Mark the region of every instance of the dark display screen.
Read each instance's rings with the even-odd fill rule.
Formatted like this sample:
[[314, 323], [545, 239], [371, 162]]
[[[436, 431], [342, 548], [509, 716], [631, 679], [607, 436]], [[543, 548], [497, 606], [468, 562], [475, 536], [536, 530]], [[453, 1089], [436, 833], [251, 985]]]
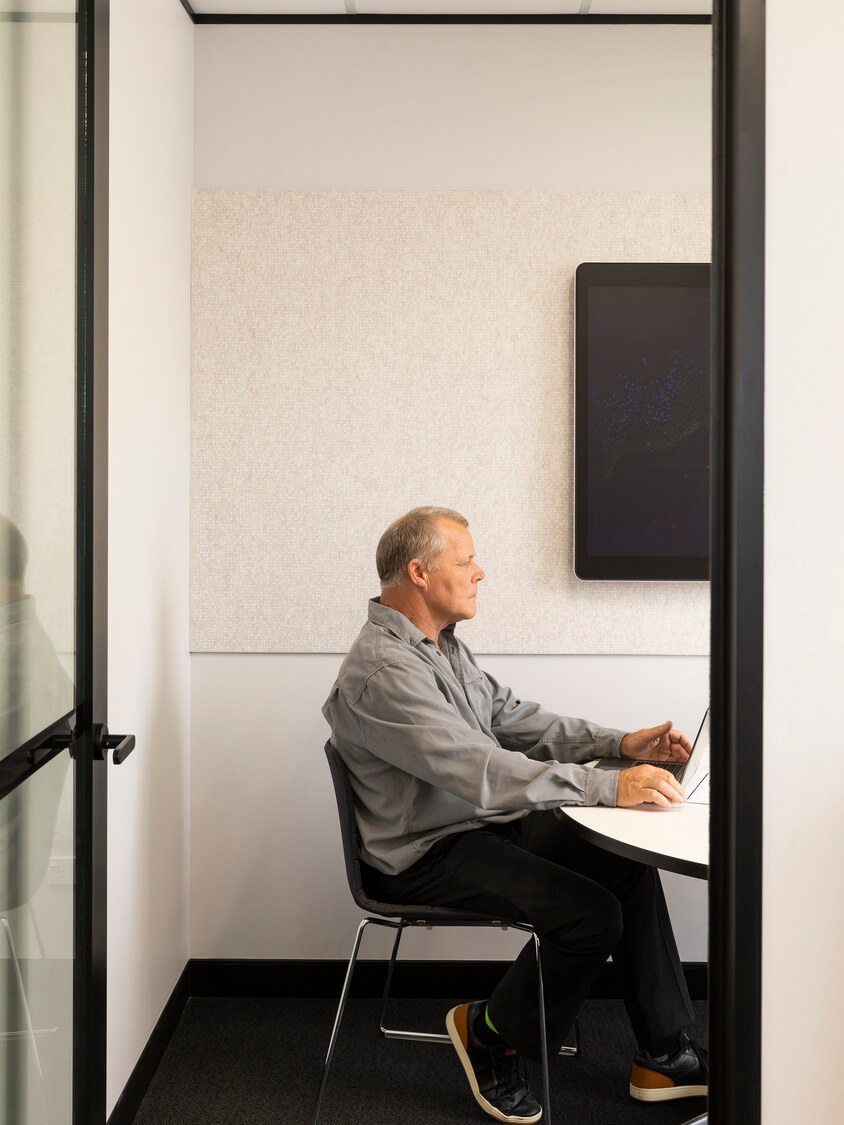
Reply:
[[577, 573], [582, 577], [647, 578], [705, 578], [708, 573], [710, 424], [710, 297], [707, 266], [645, 264], [617, 266], [595, 264], [578, 270], [577, 441]]

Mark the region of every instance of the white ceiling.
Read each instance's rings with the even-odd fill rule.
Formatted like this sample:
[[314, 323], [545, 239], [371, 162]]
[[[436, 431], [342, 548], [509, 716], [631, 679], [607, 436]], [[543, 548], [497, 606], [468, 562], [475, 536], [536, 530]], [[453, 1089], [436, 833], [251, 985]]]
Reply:
[[369, 14], [386, 15], [455, 14], [491, 15], [514, 14], [518, 15], [539, 14], [646, 15], [712, 15], [712, 0], [192, 0], [191, 6], [197, 14], [258, 15], [322, 15]]

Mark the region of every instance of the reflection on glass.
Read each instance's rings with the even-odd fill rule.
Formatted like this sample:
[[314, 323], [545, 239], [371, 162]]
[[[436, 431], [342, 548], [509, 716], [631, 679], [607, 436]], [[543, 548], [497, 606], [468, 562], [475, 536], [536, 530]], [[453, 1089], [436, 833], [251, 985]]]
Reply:
[[67, 673], [62, 668], [54, 648], [36, 613], [35, 598], [26, 593], [25, 581], [29, 554], [26, 542], [19, 529], [0, 513], [0, 760], [73, 709], [73, 688]]
[[72, 709], [74, 676], [76, 308], [76, 4], [70, 0], [0, 0], [0, 795], [0, 870], [0, 1125], [70, 1125], [72, 1096], [73, 870], [73, 783], [66, 750], [22, 781], [20, 746]]
[[0, 802], [0, 1054], [0, 1121], [7, 1125], [71, 1125], [73, 976], [73, 776], [65, 750]]
[[[32, 1125], [36, 1122], [70, 1122], [73, 961], [73, 799], [69, 757], [66, 750], [0, 799], [0, 1045], [0, 1087], [3, 1091], [2, 1125]], [[19, 780], [21, 764], [13, 752], [73, 708], [73, 687], [35, 610], [35, 599], [25, 591], [29, 549], [18, 527], [0, 514], [0, 794]]]

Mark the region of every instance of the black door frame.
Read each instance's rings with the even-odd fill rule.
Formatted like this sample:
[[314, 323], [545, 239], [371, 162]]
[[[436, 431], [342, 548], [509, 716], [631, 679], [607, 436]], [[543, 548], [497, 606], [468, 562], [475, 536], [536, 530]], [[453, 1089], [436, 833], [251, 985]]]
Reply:
[[77, 645], [75, 775], [76, 858], [73, 1101], [73, 1125], [104, 1125], [106, 1113], [107, 764], [103, 754], [95, 748], [94, 725], [107, 722], [108, 305], [108, 142], [109, 0], [80, 0], [78, 13], [77, 62], [77, 494], [76, 633]]
[[[713, 406], [711, 695], [713, 731], [710, 917], [710, 1021], [712, 1068], [709, 1103], [712, 1125], [757, 1125], [761, 1120], [762, 695], [763, 562], [765, 0], [715, 0], [713, 19]], [[80, 235], [85, 231], [89, 275], [79, 281], [86, 298], [80, 319], [82, 367], [89, 381], [81, 406], [89, 427], [84, 468], [93, 516], [83, 549], [92, 562], [90, 586], [81, 592], [92, 648], [85, 656], [86, 694], [93, 721], [105, 722], [105, 571], [107, 463], [105, 459], [107, 386], [108, 0], [83, 0], [80, 13], [80, 188]], [[77, 808], [77, 821], [89, 834], [77, 846], [90, 850], [89, 928], [76, 931], [92, 992], [88, 1023], [77, 1031], [93, 1062], [90, 1078], [78, 1074], [75, 1123], [105, 1121], [105, 872], [93, 868], [97, 840], [105, 839], [104, 763], [90, 761], [86, 749], [85, 768], [92, 782], [90, 807]], [[695, 24], [711, 22], [704, 16], [208, 16], [194, 13], [188, 0], [180, 0], [195, 24], [256, 23], [426, 23]]]
[[714, 18], [713, 179], [713, 419], [711, 687], [713, 730], [709, 943], [710, 961], [710, 1038], [712, 1046], [711, 1119], [719, 1125], [753, 1125], [761, 1121], [761, 1053], [763, 754], [763, 613], [765, 146], [765, 0], [716, 0]]

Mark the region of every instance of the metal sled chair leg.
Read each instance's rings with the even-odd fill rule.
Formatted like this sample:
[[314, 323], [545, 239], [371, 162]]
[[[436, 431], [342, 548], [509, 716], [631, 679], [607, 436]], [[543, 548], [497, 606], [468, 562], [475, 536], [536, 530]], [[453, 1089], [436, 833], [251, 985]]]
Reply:
[[[419, 921], [409, 922], [403, 919], [396, 921], [380, 918], [366, 917], [359, 924], [348, 964], [324, 1063], [311, 1125], [317, 1125], [337, 1041], [364, 932], [368, 925], [376, 925], [396, 930], [396, 934], [387, 971], [387, 976], [382, 1001], [380, 1029], [385, 1038], [435, 1043], [451, 1043], [446, 1033], [405, 1030], [385, 1027], [386, 1010], [402, 932], [410, 925], [425, 925], [429, 930], [436, 924]], [[537, 966], [538, 991], [537, 1002], [540, 1039], [544, 1110], [543, 1119], [547, 1125], [551, 1123], [550, 1100], [550, 1081], [547, 1052], [544, 995], [540, 939], [532, 928], [521, 924], [507, 923], [506, 925], [530, 934], [534, 943]], [[439, 924], [456, 925], [503, 925], [497, 922], [464, 921], [454, 918], [447, 921], [441, 919]], [[576, 1053], [576, 1048], [569, 1048], [567, 1054]]]
[[[385, 1038], [421, 1041], [421, 1042], [450, 1043], [449, 1036], [443, 1032], [424, 1032], [391, 1028], [385, 1025], [391, 984], [402, 934], [407, 925], [397, 925], [396, 930], [396, 937], [392, 948], [382, 1000], [382, 1006], [380, 1020], [380, 1029]], [[573, 1030], [573, 1043], [564, 1043], [559, 1050], [559, 1055], [567, 1057], [576, 1057], [579, 1053], [579, 1025], [576, 1019]], [[502, 922], [499, 927], [504, 931], [510, 928], [524, 928], [511, 923]], [[424, 924], [426, 929], [432, 929], [433, 925], [422, 923], [410, 923], [418, 925]], [[534, 939], [538, 940], [534, 934]]]

